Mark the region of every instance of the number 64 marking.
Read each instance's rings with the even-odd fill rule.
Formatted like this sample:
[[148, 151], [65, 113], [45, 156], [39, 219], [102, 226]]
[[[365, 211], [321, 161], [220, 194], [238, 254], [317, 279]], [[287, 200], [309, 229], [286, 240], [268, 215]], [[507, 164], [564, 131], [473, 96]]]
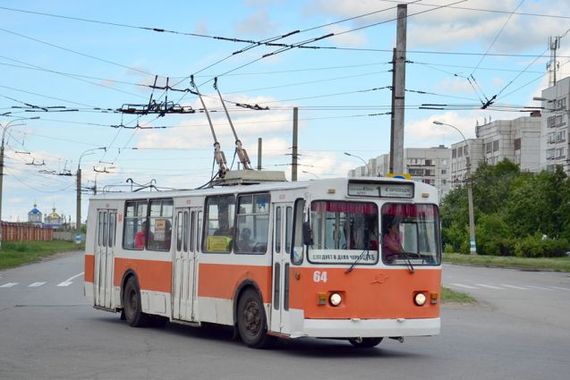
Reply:
[[322, 271], [315, 271], [313, 274], [313, 280], [315, 283], [322, 282], [327, 282], [327, 273], [326, 271], [320, 272]]

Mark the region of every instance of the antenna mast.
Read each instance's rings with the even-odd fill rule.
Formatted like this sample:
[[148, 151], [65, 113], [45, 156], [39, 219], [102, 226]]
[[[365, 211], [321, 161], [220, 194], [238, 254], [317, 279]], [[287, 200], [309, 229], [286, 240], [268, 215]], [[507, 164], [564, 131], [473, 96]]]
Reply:
[[251, 163], [246, 150], [242, 146], [242, 142], [238, 137], [236, 131], [229, 114], [224, 101], [220, 92], [217, 86], [217, 77], [215, 77], [213, 86], [216, 90], [218, 94], [226, 115], [234, 136], [235, 140], [235, 150], [238, 157], [244, 169], [248, 170], [252, 170]]
[[191, 85], [196, 91], [198, 95], [208, 120], [211, 131], [214, 141], [214, 158], [218, 165], [218, 176], [223, 179], [228, 171], [227, 162], [224, 154], [217, 139], [213, 125], [209, 113], [205, 104], [198, 88], [194, 81], [194, 77], [195, 76], [191, 75]]

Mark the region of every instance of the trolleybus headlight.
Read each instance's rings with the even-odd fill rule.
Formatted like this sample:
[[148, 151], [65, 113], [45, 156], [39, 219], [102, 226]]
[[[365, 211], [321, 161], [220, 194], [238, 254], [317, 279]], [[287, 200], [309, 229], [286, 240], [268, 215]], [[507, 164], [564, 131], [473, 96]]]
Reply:
[[417, 293], [414, 298], [414, 301], [417, 306], [423, 306], [425, 303], [427, 299], [427, 298], [424, 293], [420, 293], [422, 292], [418, 293]]
[[337, 306], [341, 304], [342, 300], [342, 298], [340, 294], [338, 293], [332, 293], [329, 298], [329, 301], [331, 305], [336, 307]]

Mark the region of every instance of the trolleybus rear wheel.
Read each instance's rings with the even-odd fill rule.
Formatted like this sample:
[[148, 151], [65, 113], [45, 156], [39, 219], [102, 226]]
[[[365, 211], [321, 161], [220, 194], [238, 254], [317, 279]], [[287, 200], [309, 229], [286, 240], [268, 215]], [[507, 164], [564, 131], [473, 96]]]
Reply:
[[142, 312], [141, 297], [139, 287], [135, 277], [130, 277], [127, 281], [123, 293], [123, 309], [125, 318], [129, 325], [133, 327], [142, 327], [147, 325], [149, 320], [147, 315]]
[[263, 304], [256, 291], [250, 288], [245, 290], [239, 299], [237, 311], [237, 326], [240, 338], [247, 346], [255, 348], [265, 348], [273, 342], [274, 337], [267, 335], [267, 321]]
[[351, 338], [353, 339], [349, 339], [349, 341], [354, 347], [361, 348], [371, 348], [376, 346], [384, 339], [382, 338]]

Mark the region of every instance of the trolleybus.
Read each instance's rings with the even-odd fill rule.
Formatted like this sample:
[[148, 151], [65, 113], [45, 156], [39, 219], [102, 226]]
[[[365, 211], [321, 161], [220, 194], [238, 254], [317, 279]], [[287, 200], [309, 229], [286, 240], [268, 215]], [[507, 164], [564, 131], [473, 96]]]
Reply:
[[[307, 337], [345, 339], [358, 347], [374, 347], [384, 338], [402, 339], [406, 337], [437, 335], [440, 331], [441, 242], [437, 190], [424, 183], [388, 178], [357, 177], [296, 182], [277, 182], [162, 192], [105, 193], [93, 197], [89, 203], [85, 260], [85, 293], [94, 308], [120, 313], [129, 325], [136, 327], [159, 321], [197, 325], [208, 323], [233, 326], [240, 339], [249, 347], [264, 347], [276, 338], [294, 338]], [[398, 244], [400, 249], [389, 247], [389, 240]]]

